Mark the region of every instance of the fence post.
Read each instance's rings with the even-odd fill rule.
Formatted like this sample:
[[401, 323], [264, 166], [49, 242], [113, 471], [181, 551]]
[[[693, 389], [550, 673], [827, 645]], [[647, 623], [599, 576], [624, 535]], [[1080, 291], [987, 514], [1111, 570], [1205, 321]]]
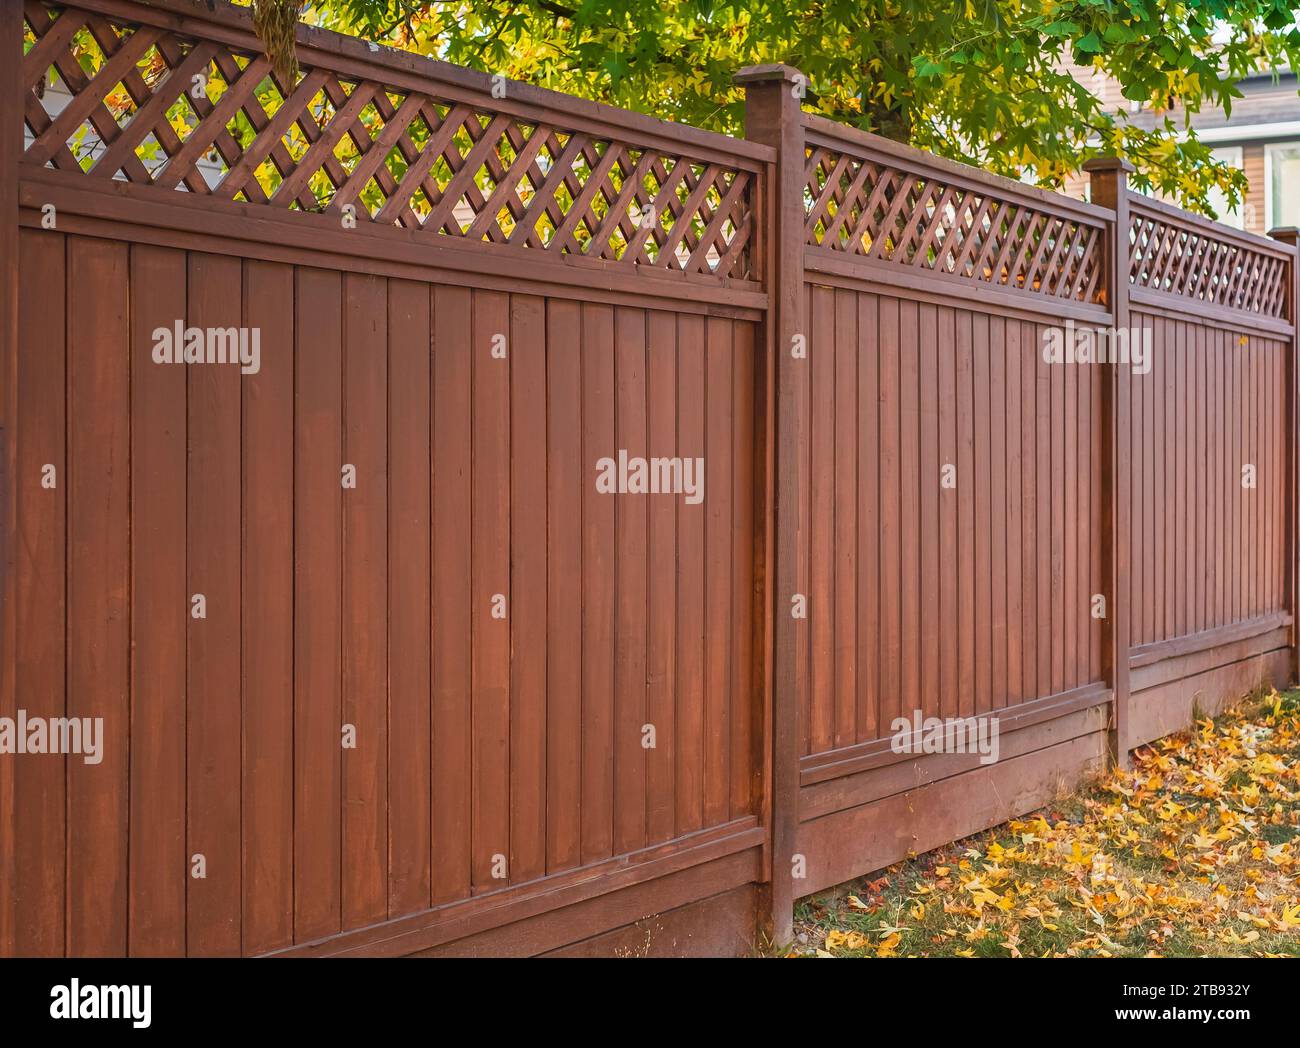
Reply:
[[[16, 655], [15, 559], [16, 555], [16, 449], [19, 215], [18, 168], [24, 133], [21, 72], [24, 32], [22, 5], [14, 0], [0, 4], [0, 48], [10, 57], [0, 62], [0, 301], [0, 715], [12, 716], [17, 705], [15, 690]], [[12, 885], [15, 842], [13, 783], [13, 760], [0, 761], [0, 884]], [[17, 918], [12, 897], [0, 902], [0, 955], [13, 955]]]
[[[1111, 762], [1121, 767], [1130, 766], [1130, 645], [1128, 593], [1130, 566], [1130, 392], [1131, 367], [1114, 360], [1109, 368], [1109, 379], [1103, 386], [1102, 416], [1104, 428], [1102, 503], [1104, 508], [1102, 525], [1103, 579], [1107, 600], [1106, 617], [1103, 621], [1103, 679], [1112, 692], [1112, 711], [1109, 740]], [[1116, 212], [1107, 237], [1105, 288], [1114, 332], [1130, 330], [1128, 174], [1135, 169], [1123, 158], [1103, 157], [1086, 162], [1084, 168], [1091, 176], [1091, 202]]]
[[[1287, 312], [1294, 329], [1287, 358], [1285, 427], [1286, 436], [1286, 553], [1284, 585], [1284, 595], [1291, 618], [1291, 649], [1287, 683], [1300, 681], [1300, 591], [1298, 585], [1300, 575], [1298, 521], [1300, 490], [1300, 475], [1297, 471], [1298, 407], [1300, 400], [1300, 313], [1300, 255], [1293, 254], [1291, 262], [1291, 278], [1288, 285]], [[1269, 236], [1296, 249], [1300, 249], [1300, 230], [1296, 227], [1281, 227], [1269, 231]]]
[[806, 375], [799, 372], [806, 359], [793, 359], [790, 349], [801, 332], [804, 299], [803, 266], [804, 220], [803, 193], [804, 137], [800, 106], [806, 79], [792, 67], [778, 64], [744, 68], [733, 79], [746, 90], [746, 138], [778, 150], [764, 203], [763, 268], [769, 299], [765, 339], [769, 396], [775, 390], [775, 429], [767, 431], [773, 454], [775, 512], [772, 618], [770, 624], [771, 714], [767, 808], [771, 826], [769, 898], [762, 917], [773, 945], [784, 946], [792, 940], [799, 780], [799, 688], [796, 658], [796, 628], [808, 622], [791, 618], [791, 595], [800, 591], [798, 512], [807, 485], [806, 467], [792, 451], [800, 445], [797, 435], [807, 424], [799, 391], [806, 388]]

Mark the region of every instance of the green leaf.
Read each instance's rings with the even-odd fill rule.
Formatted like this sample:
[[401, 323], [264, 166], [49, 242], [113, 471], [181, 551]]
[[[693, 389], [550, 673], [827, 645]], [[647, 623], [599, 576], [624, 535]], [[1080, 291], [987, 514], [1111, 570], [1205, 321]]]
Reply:
[[1098, 38], [1096, 32], [1092, 31], [1074, 43], [1074, 47], [1077, 52], [1085, 54], [1098, 54], [1102, 53], [1103, 49], [1101, 42]]

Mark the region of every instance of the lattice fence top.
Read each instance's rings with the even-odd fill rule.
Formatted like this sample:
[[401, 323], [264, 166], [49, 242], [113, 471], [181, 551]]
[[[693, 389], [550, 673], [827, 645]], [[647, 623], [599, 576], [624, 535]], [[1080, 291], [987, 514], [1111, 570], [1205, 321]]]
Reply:
[[618, 134], [576, 130], [494, 108], [490, 93], [444, 92], [430, 79], [427, 92], [386, 84], [379, 69], [372, 80], [304, 62], [298, 82], [283, 84], [257, 50], [128, 22], [89, 9], [25, 0], [25, 162], [83, 175], [291, 211], [313, 212], [472, 242], [512, 246], [697, 277], [751, 279], [755, 170], [622, 139]]
[[936, 172], [909, 171], [882, 158], [871, 158], [815, 143], [806, 149], [805, 179], [806, 244], [861, 258], [872, 259], [1001, 288], [1088, 303], [1100, 301], [1104, 266], [1104, 226], [1005, 195], [982, 183], [965, 184]]
[[1269, 317], [1286, 319], [1288, 282], [1290, 270], [1285, 257], [1262, 246], [1257, 249], [1203, 227], [1165, 215], [1135, 200], [1131, 208], [1129, 277], [1133, 286], [1180, 296], [1211, 305], [1247, 311]]

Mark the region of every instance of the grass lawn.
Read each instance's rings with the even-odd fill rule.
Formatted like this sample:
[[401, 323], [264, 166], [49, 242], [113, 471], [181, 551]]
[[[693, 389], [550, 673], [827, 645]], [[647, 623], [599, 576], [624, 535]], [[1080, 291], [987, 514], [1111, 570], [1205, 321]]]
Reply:
[[795, 911], [796, 941], [788, 956], [855, 957], [908, 956], [1300, 956], [1300, 691], [1256, 697], [1224, 715], [1138, 750], [1132, 772], [1114, 772], [1033, 814], [801, 901]]

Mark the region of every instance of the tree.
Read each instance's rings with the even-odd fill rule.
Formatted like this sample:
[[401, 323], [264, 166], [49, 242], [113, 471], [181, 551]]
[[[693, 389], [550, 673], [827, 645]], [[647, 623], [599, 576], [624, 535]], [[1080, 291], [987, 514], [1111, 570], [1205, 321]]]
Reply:
[[[1218, 185], [1236, 205], [1247, 185], [1243, 174], [1216, 162], [1188, 126], [1188, 118], [1206, 106], [1230, 110], [1242, 77], [1260, 70], [1300, 65], [1300, 26], [1288, 0], [885, 0], [451, 0], [311, 0], [302, 15], [314, 22], [481, 70], [733, 134], [743, 127], [743, 98], [730, 79], [744, 65], [781, 61], [797, 66], [810, 80], [805, 106], [828, 117], [1013, 177], [1056, 188], [1090, 156], [1119, 153], [1135, 164], [1135, 186], [1160, 190], [1194, 210], [1212, 214], [1207, 192]], [[1067, 66], [1070, 62], [1099, 70], [1118, 82], [1125, 98], [1145, 104], [1145, 120], [1108, 111]], [[297, 0], [253, 0], [255, 7], [295, 9]]]

